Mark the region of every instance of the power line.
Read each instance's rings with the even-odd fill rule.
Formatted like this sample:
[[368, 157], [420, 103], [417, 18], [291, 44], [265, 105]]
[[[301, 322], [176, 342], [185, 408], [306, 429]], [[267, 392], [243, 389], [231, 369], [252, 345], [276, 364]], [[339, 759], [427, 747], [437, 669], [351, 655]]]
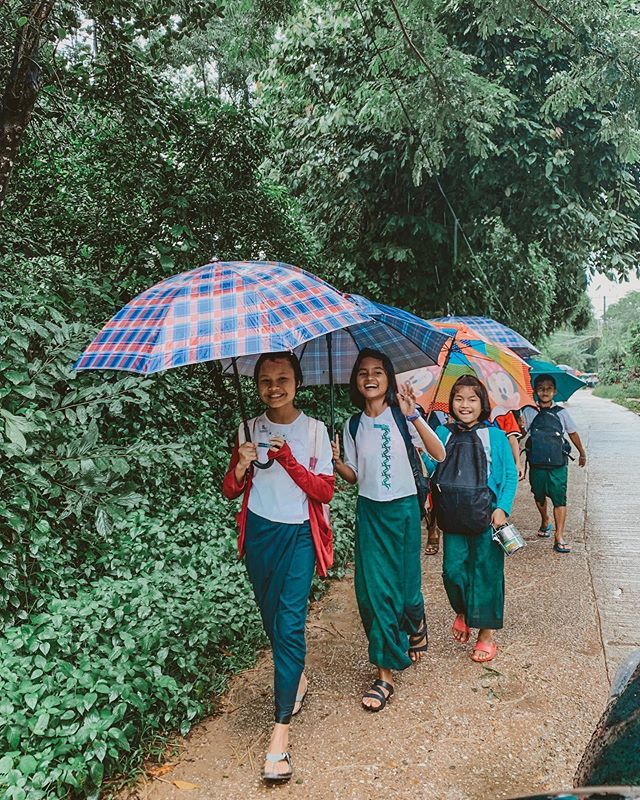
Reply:
[[[432, 170], [436, 185], [445, 202], [447, 207], [453, 218], [455, 227], [459, 230], [475, 264], [505, 317], [509, 317], [499, 295], [491, 284], [478, 258], [442, 185], [436, 173], [436, 169], [423, 143], [423, 137], [417, 125], [412, 118], [401, 95], [391, 72], [376, 42], [360, 4], [359, 0], [354, 0], [355, 5], [362, 20], [363, 25], [391, 85], [392, 90], [397, 99], [410, 128], [415, 136], [428, 164]], [[420, 61], [424, 64], [426, 60], [409, 37], [410, 43], [413, 51], [419, 53]], [[391, 0], [396, 15], [404, 32], [406, 29], [393, 0]], [[405, 38], [409, 36], [407, 31]]]

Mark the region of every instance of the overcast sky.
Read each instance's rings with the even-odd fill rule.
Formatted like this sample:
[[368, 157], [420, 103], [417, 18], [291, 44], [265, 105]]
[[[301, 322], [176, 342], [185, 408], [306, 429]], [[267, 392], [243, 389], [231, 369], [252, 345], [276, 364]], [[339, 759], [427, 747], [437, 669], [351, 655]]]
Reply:
[[601, 318], [603, 311], [603, 298], [606, 298], [607, 307], [619, 300], [625, 295], [632, 291], [640, 291], [640, 279], [634, 276], [627, 282], [623, 282], [619, 283], [608, 280], [605, 276], [599, 274], [593, 277], [588, 289], [588, 293], [594, 307], [595, 314], [597, 318]]

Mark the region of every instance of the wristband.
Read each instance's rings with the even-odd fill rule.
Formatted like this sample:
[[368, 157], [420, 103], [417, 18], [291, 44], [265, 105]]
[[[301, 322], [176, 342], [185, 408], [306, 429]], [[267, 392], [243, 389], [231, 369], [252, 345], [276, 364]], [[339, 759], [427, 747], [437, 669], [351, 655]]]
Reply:
[[413, 413], [409, 415], [405, 415], [406, 420], [411, 422], [416, 420], [421, 416], [420, 413], [417, 408], [416, 408], [414, 412]]

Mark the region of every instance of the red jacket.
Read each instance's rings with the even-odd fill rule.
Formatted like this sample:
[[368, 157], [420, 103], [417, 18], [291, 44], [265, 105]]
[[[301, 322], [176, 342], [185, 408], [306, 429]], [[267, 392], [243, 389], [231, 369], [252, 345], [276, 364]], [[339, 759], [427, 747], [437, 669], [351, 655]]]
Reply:
[[[315, 474], [300, 464], [293, 455], [288, 444], [286, 443], [277, 451], [270, 449], [267, 454], [268, 458], [277, 460], [293, 480], [307, 495], [311, 533], [316, 555], [317, 574], [324, 578], [333, 563], [333, 546], [332, 531], [324, 512], [323, 505], [331, 500], [335, 486], [335, 479], [334, 475]], [[253, 467], [249, 468], [242, 483], [236, 481], [235, 470], [238, 460], [238, 443], [236, 439], [229, 467], [224, 479], [222, 488], [224, 496], [234, 500], [244, 492], [242, 506], [237, 518], [239, 529], [238, 544], [239, 558], [243, 556], [249, 496], [253, 478]]]

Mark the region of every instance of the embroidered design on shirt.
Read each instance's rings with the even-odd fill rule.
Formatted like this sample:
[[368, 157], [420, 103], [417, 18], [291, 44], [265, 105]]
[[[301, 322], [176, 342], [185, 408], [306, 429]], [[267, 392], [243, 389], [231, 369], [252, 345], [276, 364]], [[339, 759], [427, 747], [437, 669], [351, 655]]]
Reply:
[[380, 424], [374, 423], [374, 428], [381, 429], [381, 455], [382, 477], [381, 483], [386, 489], [390, 490], [391, 446], [390, 427], [386, 424]]

